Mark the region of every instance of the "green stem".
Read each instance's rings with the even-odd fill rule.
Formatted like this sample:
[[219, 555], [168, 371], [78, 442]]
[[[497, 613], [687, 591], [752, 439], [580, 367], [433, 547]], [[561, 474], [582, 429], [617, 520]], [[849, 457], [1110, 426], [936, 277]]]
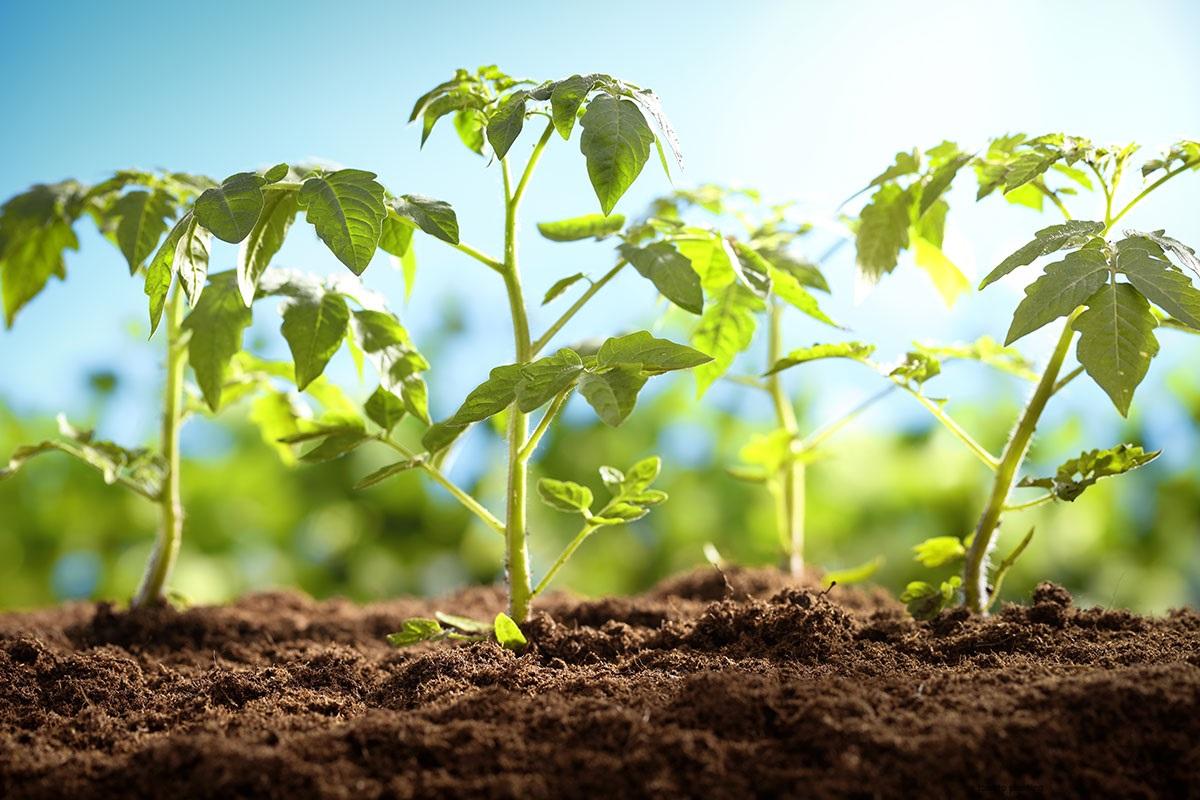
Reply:
[[463, 242], [450, 245], [457, 250], [484, 264], [494, 271], [503, 274], [505, 265], [501, 262], [488, 256], [475, 248]]
[[621, 258], [616, 265], [597, 281], [591, 284], [587, 290], [532, 344], [532, 355], [536, 357], [552, 339], [589, 300], [620, 272], [627, 262]]
[[132, 602], [133, 607], [139, 607], [161, 601], [164, 597], [164, 590], [179, 552], [182, 534], [183, 518], [180, 484], [179, 434], [183, 402], [183, 383], [186, 364], [186, 346], [181, 340], [183, 316], [182, 290], [177, 284], [168, 303], [165, 316], [167, 358], [161, 439], [162, 456], [166, 466], [160, 498], [161, 526], [141, 582]]
[[563, 550], [537, 585], [532, 591], [532, 598], [540, 595], [549, 585], [560, 570], [583, 542], [600, 526], [588, 522]]
[[547, 410], [543, 415], [536, 428], [522, 447], [519, 456], [526, 461], [530, 458], [552, 422], [563, 408], [573, 389], [569, 388], [556, 396]]
[[[805, 506], [805, 463], [795, 458], [790, 458], [781, 469], [778, 492], [781, 504], [779, 516], [780, 538], [784, 541], [789, 573], [795, 578], [801, 577], [804, 568]], [[778, 373], [774, 373], [767, 380], [767, 388], [772, 398], [778, 427], [784, 430], [794, 439], [799, 435], [799, 429], [794, 409], [784, 390]], [[768, 364], [775, 364], [782, 355], [782, 307], [778, 301], [772, 300], [770, 304], [769, 321]]]
[[1111, 228], [1132, 209], [1135, 205], [1160, 186], [1177, 175], [1200, 164], [1200, 159], [1186, 162], [1174, 170], [1170, 171], [1144, 189], [1128, 203], [1114, 216], [1107, 220], [1106, 230]]
[[1069, 210], [1058, 196], [1043, 183], [1039, 182], [1035, 184], [1043, 193], [1047, 197], [1048, 197], [1064, 217], [1065, 219], [1070, 220], [1072, 216]]
[[541, 136], [535, 145], [517, 186], [515, 190], [510, 196], [509, 203], [514, 209], [518, 206], [537, 163], [544, 149], [555, 130], [552, 119], [547, 124]]
[[1072, 370], [1072, 371], [1056, 382], [1051, 393], [1056, 394], [1077, 377], [1084, 372], [1084, 368], [1082, 366], [1078, 366]]
[[379, 440], [412, 461], [435, 481], [444, 488], [468, 510], [474, 514], [492, 530], [502, 535], [506, 531], [503, 523], [469, 494], [452, 481], [437, 467], [389, 437], [381, 435]]
[[875, 404], [885, 398], [901, 386], [897, 384], [892, 384], [863, 401], [846, 413], [827, 424], [804, 439], [800, 446], [801, 451], [813, 450]]
[[992, 471], [997, 471], [1001, 460], [996, 458], [993, 454], [979, 443], [948, 414], [936, 403], [910, 387], [900, 379], [895, 379], [898, 385], [912, 396], [949, 431], [965, 445]]
[[984, 614], [989, 606], [988, 558], [994, 537], [1017, 475], [1026, 455], [1038, 422], [1053, 392], [1060, 371], [1074, 337], [1073, 323], [1078, 314], [1078, 310], [1067, 319], [1058, 342], [1030, 400], [1016, 426], [1000, 460], [989, 499], [977, 526], [973, 540], [966, 556], [963, 579], [966, 607], [974, 613]]
[[1032, 509], [1051, 502], [1056, 499], [1056, 495], [1052, 492], [1048, 492], [1034, 499], [1020, 503], [1006, 505], [1003, 510], [1006, 512], [1014, 512]]

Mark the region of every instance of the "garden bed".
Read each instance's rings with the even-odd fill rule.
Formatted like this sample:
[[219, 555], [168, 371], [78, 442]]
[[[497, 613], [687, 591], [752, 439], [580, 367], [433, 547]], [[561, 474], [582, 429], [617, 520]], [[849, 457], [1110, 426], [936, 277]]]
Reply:
[[1200, 792], [1200, 616], [1189, 610], [1151, 619], [1119, 611], [1074, 609], [1065, 590], [1043, 584], [1028, 607], [1009, 606], [987, 622], [947, 613], [927, 624], [913, 622], [886, 594], [857, 588], [796, 586], [770, 571], [732, 571], [729, 590], [720, 574], [710, 569], [677, 578], [640, 597], [585, 601], [549, 595], [525, 629], [532, 645], [519, 656], [490, 643], [393, 650], [383, 640], [405, 617], [442, 610], [485, 617], [504, 607], [499, 589], [473, 589], [435, 603], [410, 599], [360, 606], [340, 600], [317, 602], [297, 594], [259, 594], [222, 607], [147, 609], [132, 615], [89, 603], [0, 616], [0, 797], [346, 797], [604, 797], [896, 796], [923, 789], [945, 796], [1193, 796]]

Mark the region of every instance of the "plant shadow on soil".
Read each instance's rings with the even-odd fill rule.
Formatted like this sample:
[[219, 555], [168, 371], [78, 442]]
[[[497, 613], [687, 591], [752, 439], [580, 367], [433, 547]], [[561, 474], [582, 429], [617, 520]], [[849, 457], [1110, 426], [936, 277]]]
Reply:
[[474, 797], [893, 797], [928, 788], [941, 796], [1194, 796], [1200, 792], [1200, 615], [1190, 609], [1151, 619], [1120, 611], [1076, 610], [1064, 589], [1043, 583], [1028, 606], [1010, 606], [984, 622], [953, 612], [919, 624], [882, 591], [842, 586], [822, 595], [816, 582], [795, 583], [771, 570], [731, 570], [725, 578], [711, 569], [676, 577], [641, 597], [580, 601], [561, 594], [546, 597], [525, 629], [532, 645], [518, 656], [491, 643], [392, 650], [383, 639], [406, 617], [442, 610], [488, 618], [504, 606], [499, 588], [474, 588], [436, 602], [406, 599], [361, 606], [340, 600], [317, 602], [296, 593], [257, 594], [227, 606], [121, 612], [95, 603], [0, 615], [0, 797], [349, 798]]

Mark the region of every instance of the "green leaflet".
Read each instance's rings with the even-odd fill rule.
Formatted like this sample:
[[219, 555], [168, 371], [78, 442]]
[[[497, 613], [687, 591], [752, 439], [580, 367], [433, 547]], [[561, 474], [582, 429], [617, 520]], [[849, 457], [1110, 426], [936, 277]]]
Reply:
[[193, 207], [193, 213], [197, 221], [218, 238], [229, 243], [239, 243], [253, 230], [264, 207], [264, 198], [262, 188], [267, 182], [266, 178], [251, 172], [241, 172], [226, 178], [220, 186], [205, 190], [197, 199]]
[[505, 98], [492, 113], [487, 123], [486, 132], [487, 139], [498, 159], [503, 159], [522, 130], [526, 111], [527, 91], [517, 91]]
[[1149, 240], [1164, 250], [1169, 251], [1178, 259], [1181, 264], [1196, 274], [1200, 276], [1200, 261], [1193, 248], [1172, 237], [1165, 235], [1164, 229], [1151, 232], [1143, 232], [1131, 230], [1125, 230], [1126, 236], [1132, 238], [1140, 237]]
[[700, 277], [703, 289], [710, 294], [716, 294], [734, 282], [738, 278], [734, 265], [737, 261], [736, 255], [732, 253], [732, 248], [720, 234], [715, 232], [705, 232], [710, 234], [694, 240], [679, 240], [674, 243], [681, 254], [691, 262], [692, 267]]
[[354, 311], [350, 321], [350, 330], [354, 340], [378, 372], [382, 389], [402, 398], [406, 410], [425, 422], [429, 423], [427, 388], [418, 374], [429, 368], [429, 363], [414, 346], [408, 333], [397, 318], [389, 312], [370, 309]]
[[1057, 498], [1070, 502], [1074, 501], [1088, 488], [1101, 479], [1126, 473], [1151, 462], [1160, 455], [1161, 451], [1146, 452], [1140, 446], [1123, 444], [1107, 449], [1095, 449], [1081, 453], [1077, 458], [1069, 459], [1057, 468], [1055, 476], [1051, 478], [1025, 478], [1018, 485], [1024, 487], [1039, 487], [1051, 490]]
[[1109, 396], [1122, 416], [1127, 415], [1134, 391], [1147, 372], [1151, 359], [1157, 354], [1159, 346], [1153, 332], [1157, 322], [1146, 299], [1130, 284], [1107, 284], [1087, 300], [1088, 309], [1075, 322], [1075, 328], [1080, 334], [1076, 357], [1086, 371]]
[[444, 638], [445, 632], [441, 625], [436, 619], [422, 618], [411, 618], [403, 621], [401, 631], [386, 635], [387, 640], [394, 648], [407, 647], [423, 642]]
[[521, 369], [520, 380], [514, 394], [519, 410], [526, 413], [533, 411], [548, 402], [556, 395], [573, 385], [583, 370], [583, 361], [576, 352], [568, 348], [563, 348], [553, 355], [538, 360], [526, 365]]
[[[259, 393], [252, 401], [248, 416], [259, 430], [263, 441], [271, 447], [285, 464], [291, 465], [295, 463], [296, 459], [290, 447], [279, 440], [300, 433], [297, 404], [288, 392], [271, 389]], [[223, 397], [222, 405], [229, 400]]]
[[669, 242], [659, 241], [642, 248], [631, 244], [622, 244], [619, 248], [622, 257], [629, 261], [640, 274], [652, 282], [662, 295], [679, 307], [694, 314], [701, 314], [703, 306], [703, 295], [699, 277], [688, 260]]
[[919, 343], [915, 345], [915, 352], [938, 361], [955, 360], [968, 360], [977, 361], [1001, 371], [1029, 381], [1037, 381], [1038, 375], [1033, 369], [1033, 364], [1015, 348], [1000, 345], [996, 340], [989, 336], [983, 336], [973, 342], [936, 345]]
[[891, 183], [881, 186], [861, 212], [856, 237], [857, 263], [860, 274], [873, 283], [896, 267], [900, 251], [908, 246], [909, 240], [908, 236], [912, 198], [909, 192]]
[[625, 223], [625, 215], [615, 214], [606, 216], [601, 214], [589, 214], [557, 221], [537, 223], [537, 227], [542, 236], [552, 241], [561, 242], [575, 241], [590, 238], [600, 240], [620, 231]]
[[500, 646], [506, 649], [514, 651], [520, 651], [527, 645], [527, 641], [516, 622], [505, 613], [501, 612], [495, 616], [493, 628], [495, 637]]
[[735, 256], [731, 263], [736, 275], [744, 285], [761, 298], [766, 298], [772, 289], [772, 266], [764, 257], [751, 247], [739, 241], [730, 240]]
[[542, 305], [546, 305], [558, 297], [564, 292], [578, 281], [586, 279], [586, 276], [582, 273], [576, 273], [576, 274], [560, 279], [553, 284], [547, 291], [542, 301]]
[[421, 146], [423, 147], [438, 120], [447, 114], [467, 110], [481, 110], [486, 104], [484, 99], [476, 95], [465, 92], [454, 92], [442, 96], [425, 106], [422, 118], [422, 125]]
[[281, 331], [291, 351], [295, 367], [295, 378], [297, 389], [303, 390], [314, 380], [322, 374], [328, 362], [340, 347], [349, 325], [350, 311], [344, 297], [337, 292], [321, 290], [317, 292], [301, 294], [291, 297], [283, 304]]
[[585, 373], [578, 384], [580, 392], [604, 423], [613, 427], [619, 426], [632, 412], [639, 392], [646, 382], [647, 378], [636, 365], [622, 364], [604, 373]]
[[564, 140], [569, 140], [580, 106], [595, 85], [594, 76], [573, 75], [555, 84], [550, 96], [552, 119], [556, 130]]
[[483, 155], [483, 147], [485, 139], [484, 124], [481, 113], [477, 110], [472, 108], [464, 108], [455, 112], [453, 119], [454, 126], [461, 142], [469, 149], [479, 155]]
[[794, 350], [776, 362], [763, 376], [768, 376], [797, 365], [815, 360], [833, 358], [843, 358], [859, 361], [865, 361], [875, 351], [875, 346], [857, 341], [822, 344], [815, 344], [811, 347]]
[[916, 620], [925, 620], [932, 619], [943, 609], [954, 603], [961, 585], [961, 578], [954, 576], [936, 586], [923, 581], [909, 582], [899, 599], [907, 605], [907, 610]]
[[190, 210], [179, 220], [164, 240], [147, 266], [144, 287], [149, 302], [150, 332], [152, 337], [160, 322], [166, 299], [175, 274], [174, 264], [178, 245], [184, 233], [193, 222]]
[[266, 193], [261, 213], [250, 232], [241, 242], [238, 253], [237, 266], [238, 285], [244, 302], [248, 307], [253, 301], [255, 292], [259, 280], [269, 265], [271, 260], [280, 249], [298, 211], [298, 192], [278, 190]]
[[54, 185], [38, 185], [8, 200], [0, 210], [0, 297], [2, 297], [6, 326], [11, 328], [17, 312], [43, 289], [51, 276], [64, 277], [66, 273], [63, 255], [66, 249], [78, 250], [78, 241], [72, 229], [75, 214], [67, 212], [66, 207], [76, 205], [74, 198], [80, 189], [73, 181]]
[[213, 275], [208, 288], [183, 323], [183, 328], [191, 333], [188, 343], [188, 359], [209, 408], [215, 413], [220, 408], [223, 381], [231, 359], [242, 349], [243, 332], [251, 321], [251, 312], [244, 304], [237, 288], [235, 273], [230, 271]]
[[884, 563], [884, 556], [878, 556], [861, 564], [838, 570], [831, 570], [826, 572], [822, 579], [823, 586], [827, 588], [835, 584], [844, 585], [862, 583], [870, 579]]
[[179, 276], [182, 287], [191, 305], [195, 307], [204, 288], [208, 273], [211, 234], [196, 221], [194, 216], [182, 231], [176, 246], [172, 267]]
[[806, 290], [799, 280], [793, 274], [770, 265], [768, 273], [773, 291], [777, 297], [803, 313], [821, 322], [834, 327], [840, 327], [822, 311], [816, 298]]
[[924, 566], [930, 568], [940, 567], [958, 560], [964, 557], [966, 553], [966, 548], [963, 542], [959, 537], [951, 536], [937, 536], [925, 540], [913, 547], [915, 560]]
[[427, 234], [451, 244], [459, 244], [459, 228], [456, 214], [450, 204], [443, 201], [415, 194], [406, 194], [392, 200], [391, 207], [400, 217], [409, 220]]
[[414, 459], [410, 459], [391, 464], [376, 470], [363, 478], [355, 484], [355, 490], [361, 490], [373, 487], [397, 475], [411, 470], [420, 466], [420, 462]]
[[319, 177], [310, 177], [302, 184], [297, 199], [299, 207], [306, 210], [306, 220], [313, 225], [319, 237], [342, 263], [357, 275], [361, 275], [371, 261], [382, 233], [382, 222], [386, 212], [383, 186], [376, 182], [374, 173], [352, 169], [344, 169]]
[[385, 252], [398, 258], [403, 258], [409, 251], [415, 227], [408, 221], [401, 221], [400, 217], [393, 212], [388, 214], [384, 219], [379, 248]]
[[920, 153], [915, 149], [910, 152], [897, 152], [893, 164], [871, 181], [866, 188], [871, 188], [892, 182], [897, 178], [916, 173], [920, 170]]
[[115, 239], [130, 268], [130, 273], [134, 274], [154, 250], [167, 228], [168, 222], [175, 214], [174, 200], [166, 191], [157, 190], [137, 190], [128, 192], [117, 200], [108, 211], [107, 216], [110, 220], [115, 220]]
[[691, 337], [691, 344], [698, 350], [709, 355], [712, 360], [695, 368], [697, 384], [697, 397], [702, 396], [712, 384], [729, 370], [737, 354], [750, 346], [757, 323], [755, 314], [766, 308], [764, 302], [741, 284], [731, 283], [709, 304]]
[[537, 485], [538, 493], [543, 502], [552, 508], [569, 513], [578, 513], [589, 514], [594, 499], [591, 490], [577, 483], [546, 478], [542, 478]]
[[903, 361], [888, 373], [889, 377], [897, 378], [920, 385], [941, 373], [940, 360], [928, 352], [919, 348], [907, 353]]
[[1156, 242], [1144, 237], [1130, 237], [1117, 243], [1116, 267], [1144, 297], [1180, 321], [1194, 328], [1200, 328], [1200, 292], [1193, 285], [1187, 275], [1177, 269], [1166, 259], [1162, 249]]
[[322, 463], [343, 457], [371, 439], [362, 429], [354, 426], [346, 426], [345, 428], [329, 432], [320, 443], [300, 456], [302, 462], [311, 464]]
[[1072, 220], [1064, 223], [1047, 227], [1036, 232], [1035, 239], [1024, 245], [1006, 258], [981, 281], [978, 289], [982, 289], [1019, 267], [1028, 265], [1038, 258], [1063, 249], [1080, 247], [1104, 231], [1104, 223], [1092, 221]]
[[1067, 316], [1091, 297], [1109, 280], [1110, 266], [1106, 253], [1099, 247], [1087, 247], [1069, 254], [1061, 261], [1048, 265], [1043, 275], [1025, 289], [1025, 297], [1016, 309], [1005, 342], [1006, 346], [1060, 317]]
[[487, 379], [470, 392], [457, 411], [449, 418], [430, 427], [422, 438], [422, 443], [430, 453], [438, 452], [453, 442], [471, 423], [480, 421], [501, 412], [515, 401], [517, 387], [521, 380], [521, 365], [510, 364], [497, 367], [491, 370]]
[[690, 347], [654, 337], [646, 331], [639, 331], [634, 333], [608, 339], [601, 346], [597, 354], [597, 364], [600, 369], [616, 366], [636, 364], [645, 371], [652, 374], [695, 367], [710, 361], [710, 357]]
[[649, 156], [649, 152], [654, 136], [637, 105], [630, 100], [602, 94], [590, 101], [580, 123], [583, 129], [580, 144], [581, 151], [586, 158], [588, 174], [604, 214], [609, 214], [640, 173]]
[[968, 164], [973, 157], [968, 154], [959, 153], [943, 163], [932, 172], [928, 180], [922, 188], [917, 212], [917, 216], [921, 217], [940, 200], [942, 196], [949, 188], [960, 169]]

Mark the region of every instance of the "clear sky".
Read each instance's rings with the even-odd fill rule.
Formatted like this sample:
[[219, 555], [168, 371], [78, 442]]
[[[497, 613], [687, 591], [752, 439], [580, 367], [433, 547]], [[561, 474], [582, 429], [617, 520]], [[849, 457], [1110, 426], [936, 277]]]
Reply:
[[[216, 176], [310, 156], [376, 171], [391, 189], [445, 198], [458, 209], [464, 240], [495, 252], [501, 233], [498, 172], [460, 146], [447, 123], [422, 151], [406, 116], [415, 97], [459, 67], [495, 62], [511, 73], [539, 79], [600, 70], [657, 90], [678, 130], [688, 165], [678, 185], [710, 181], [759, 187], [771, 199], [798, 199], [815, 213], [826, 214], [888, 163], [895, 151], [951, 139], [969, 147], [1003, 132], [1064, 130], [1104, 141], [1138, 140], [1153, 150], [1181, 137], [1200, 138], [1200, 3], [1163, 1], [877, 2], [420, 2], [24, 2], [0, 0], [0, 72], [5, 75], [0, 133], [0, 198], [36, 183], [71, 176], [91, 182], [123, 166], [166, 167]], [[104, 421], [116, 436], [133, 436], [152, 427], [159, 347], [130, 333], [145, 324], [145, 299], [115, 251], [88, 229], [68, 262], [69, 280], [44, 292], [0, 338], [0, 402], [25, 411], [79, 410], [82, 377], [89, 368], [117, 367], [130, 401], [121, 419]], [[905, 269], [855, 305], [849, 257], [831, 266], [832, 312], [888, 355], [902, 353], [909, 339], [1002, 335], [1022, 287], [1015, 284], [969, 298], [947, 313], [919, 273]], [[446, 321], [446, 298], [456, 294], [469, 306], [467, 346], [455, 352], [455, 369], [433, 374], [435, 410], [445, 410], [490, 367], [510, 358], [503, 315], [479, 310], [504, 308], [499, 280], [456, 253], [427, 240], [419, 242], [420, 272], [415, 295], [403, 315], [418, 338]], [[976, 208], [968, 191], [955, 192], [948, 251], [975, 278], [1050, 219], [994, 201]], [[575, 139], [553, 142], [529, 195], [522, 220], [531, 239], [533, 222], [597, 210]], [[557, 245], [530, 240], [524, 255], [530, 296], [575, 271], [598, 272], [612, 262], [606, 245]], [[1131, 226], [1164, 227], [1186, 242], [1200, 243], [1200, 181], [1183, 178], [1130, 219]], [[654, 316], [654, 301], [635, 275], [625, 275], [574, 326], [577, 333], [605, 333]], [[316, 271], [341, 269], [308, 231], [297, 229], [278, 263]], [[858, 372], [831, 369], [822, 374], [831, 406], [873, 390]], [[616, 210], [632, 214], [670, 186], [653, 162]], [[367, 283], [400, 298], [400, 279], [381, 257], [366, 274]], [[1102, 411], [1103, 426], [1117, 421], [1100, 390], [1080, 384], [1071, 402]], [[1167, 365], [1157, 364], [1143, 388], [1142, 403], [1160, 396]], [[809, 344], [823, 332], [797, 318], [788, 343]], [[232, 267], [235, 249], [217, 245], [212, 270]], [[260, 311], [256, 331], [269, 339], [278, 319]], [[1196, 345], [1171, 341], [1178, 358], [1196, 358]], [[513, 151], [522, 157], [534, 139], [526, 135]], [[1035, 355], [1046, 342], [1031, 337]]]

